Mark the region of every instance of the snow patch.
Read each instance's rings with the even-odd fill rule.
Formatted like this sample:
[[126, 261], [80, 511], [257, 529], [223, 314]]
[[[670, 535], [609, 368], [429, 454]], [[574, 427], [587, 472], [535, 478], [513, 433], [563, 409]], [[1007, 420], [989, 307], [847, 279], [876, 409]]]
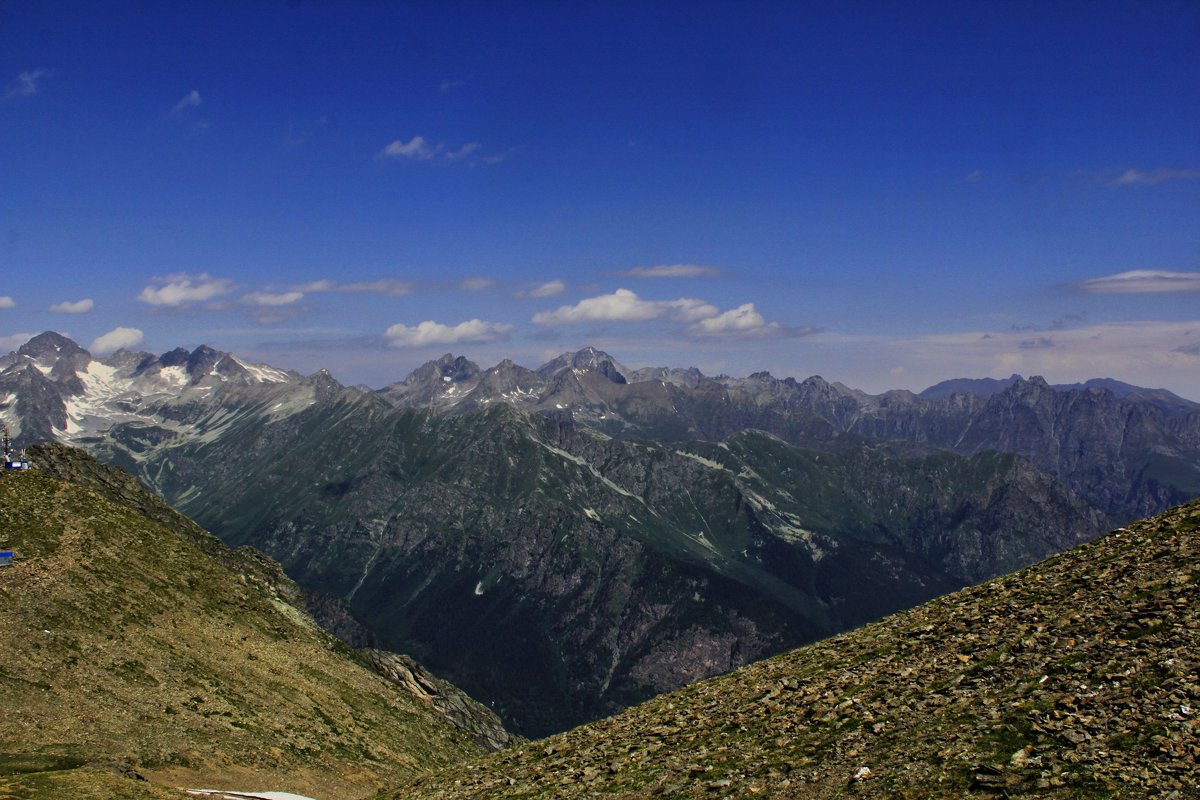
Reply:
[[729, 473], [731, 470], [719, 463], [696, 454], [676, 449], [675, 453], [680, 456], [688, 458], [697, 462], [711, 469], [717, 470]]
[[182, 386], [187, 384], [189, 377], [183, 366], [171, 366], [160, 370], [159, 375], [162, 380], [169, 385], [174, 386]]
[[290, 377], [286, 372], [263, 364], [249, 364], [235, 357], [232, 357], [235, 362], [244, 369], [257, 381], [263, 383], [279, 383], [288, 382]]
[[289, 792], [269, 791], [245, 791], [202, 789], [184, 789], [188, 795], [214, 797], [220, 800], [226, 800], [231, 797], [237, 800], [314, 800], [313, 798]]
[[590, 508], [584, 508], [583, 510], [585, 515], [590, 519], [597, 522], [601, 522], [602, 520], [600, 516], [597, 512]]
[[644, 499], [621, 487], [608, 478], [602, 475], [593, 465], [581, 458], [561, 449], [548, 444], [538, 439], [533, 439], [536, 443], [551, 452], [588, 470], [608, 488], [617, 493], [635, 500], [645, 505]]

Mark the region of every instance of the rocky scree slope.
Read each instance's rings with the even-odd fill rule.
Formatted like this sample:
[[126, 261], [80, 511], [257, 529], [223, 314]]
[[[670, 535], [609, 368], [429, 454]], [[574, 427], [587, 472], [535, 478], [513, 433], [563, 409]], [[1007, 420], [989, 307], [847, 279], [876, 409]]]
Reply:
[[[5, 698], [0, 730], [0, 797], [150, 797], [164, 794], [121, 776], [144, 775], [155, 785], [263, 786], [329, 798], [355, 798], [380, 785], [479, 752], [473, 742], [429, 703], [383, 679], [291, 603], [300, 593], [267, 558], [248, 550], [232, 551], [138, 488], [134, 480], [56, 444], [33, 452], [39, 470], [0, 476], [0, 546], [17, 554], [17, 562], [0, 570], [0, 639], [6, 643], [0, 673]], [[71, 477], [78, 482], [57, 481], [49, 472]]]
[[1007, 576], [953, 594], [867, 626], [655, 699], [611, 718], [423, 779], [381, 797], [426, 799], [607, 797], [782, 798], [1154, 798], [1184, 800], [1200, 793], [1200, 640], [1200, 502], [1192, 502]]

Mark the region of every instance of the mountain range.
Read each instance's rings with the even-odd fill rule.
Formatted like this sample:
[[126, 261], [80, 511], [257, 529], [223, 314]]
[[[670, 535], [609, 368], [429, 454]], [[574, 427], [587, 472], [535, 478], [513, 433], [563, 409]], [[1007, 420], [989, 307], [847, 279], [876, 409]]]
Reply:
[[1167, 392], [1101, 385], [1053, 387], [1037, 377], [979, 390], [869, 395], [820, 378], [708, 377], [693, 369], [630, 369], [591, 347], [528, 370], [507, 360], [485, 371], [464, 358], [445, 355], [379, 392], [343, 386], [324, 371], [305, 377], [202, 347], [158, 355], [122, 352], [98, 361], [65, 337], [46, 332], [0, 361], [0, 415], [22, 444], [45, 438], [69, 441], [135, 473], [173, 505], [232, 545], [254, 544], [276, 559], [312, 596], [335, 599], [313, 610], [331, 630], [349, 619], [387, 649], [410, 654], [494, 707], [508, 725], [527, 735], [544, 735], [1023, 566], [1097, 536], [1112, 526], [1200, 494], [1200, 408]]
[[349, 798], [456, 800], [513, 798], [768, 797], [799, 800], [845, 796], [891, 798], [1183, 798], [1195, 795], [1200, 757], [1194, 721], [1200, 698], [1195, 631], [1200, 603], [1200, 500], [1124, 527], [1038, 564], [635, 706], [613, 717], [483, 758], [470, 701], [406, 657], [374, 649], [354, 652], [325, 632], [298, 605], [303, 593], [272, 561], [250, 547], [232, 550], [174, 511], [126, 472], [100, 464], [77, 449], [51, 444], [31, 448], [35, 470], [0, 474], [0, 544], [18, 557], [0, 570], [0, 634], [8, 644], [1, 668], [6, 713], [0, 716], [0, 796], [38, 800], [182, 800], [189, 785], [260, 790], [235, 796]]

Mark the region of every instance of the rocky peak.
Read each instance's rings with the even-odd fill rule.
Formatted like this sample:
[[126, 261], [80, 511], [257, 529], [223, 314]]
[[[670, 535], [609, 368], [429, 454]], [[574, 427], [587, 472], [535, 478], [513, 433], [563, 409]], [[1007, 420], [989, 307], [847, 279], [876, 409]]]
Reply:
[[311, 386], [320, 389], [338, 389], [345, 388], [326, 369], [322, 368], [301, 380], [303, 385]]
[[153, 354], [146, 352], [133, 352], [122, 348], [99, 361], [104, 364], [127, 374], [134, 374], [148, 360], [154, 360]]
[[[614, 382], [623, 383], [627, 382], [627, 376], [633, 372], [622, 365], [610, 355], [591, 346], [587, 346], [575, 352], [563, 353], [537, 369], [536, 372], [544, 378], [552, 378], [567, 369], [578, 368], [588, 368], [597, 370]], [[621, 375], [621, 381], [614, 380], [613, 374]], [[607, 367], [603, 366], [607, 362]]]
[[[435, 382], [459, 382], [476, 377], [480, 372], [479, 366], [463, 356], [455, 356], [448, 352], [439, 359], [427, 362], [410, 373], [402, 383], [407, 386], [411, 386]], [[447, 377], [450, 381], [443, 381]]]
[[157, 359], [159, 364], [163, 367], [180, 366], [186, 365], [191, 355], [189, 351], [182, 347], [178, 347], [168, 352], [163, 354]]
[[92, 358], [90, 353], [68, 338], [52, 331], [47, 331], [31, 339], [17, 350], [17, 364], [23, 360], [34, 365], [60, 386], [60, 390], [67, 395], [76, 395], [84, 392], [84, 387], [76, 373], [85, 371]]
[[612, 382], [623, 385], [629, 383], [625, 377], [610, 359], [603, 359], [593, 368], [598, 372]]
[[212, 372], [217, 364], [225, 354], [221, 353], [206, 345], [199, 345], [189, 356], [186, 366], [186, 370], [190, 377], [192, 382], [197, 382]]
[[72, 340], [56, 332], [47, 331], [32, 338], [19, 348], [17, 353], [38, 360], [48, 359], [55, 360], [61, 358], [82, 355], [90, 359], [91, 355]]

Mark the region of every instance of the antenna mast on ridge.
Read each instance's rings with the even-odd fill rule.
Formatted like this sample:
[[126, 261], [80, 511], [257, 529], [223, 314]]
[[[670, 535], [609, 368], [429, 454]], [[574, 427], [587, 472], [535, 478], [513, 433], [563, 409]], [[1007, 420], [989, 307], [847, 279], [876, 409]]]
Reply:
[[30, 462], [25, 459], [23, 450], [17, 454], [15, 458], [12, 450], [10, 436], [6, 426], [3, 430], [3, 440], [4, 470], [26, 470], [30, 468]]

